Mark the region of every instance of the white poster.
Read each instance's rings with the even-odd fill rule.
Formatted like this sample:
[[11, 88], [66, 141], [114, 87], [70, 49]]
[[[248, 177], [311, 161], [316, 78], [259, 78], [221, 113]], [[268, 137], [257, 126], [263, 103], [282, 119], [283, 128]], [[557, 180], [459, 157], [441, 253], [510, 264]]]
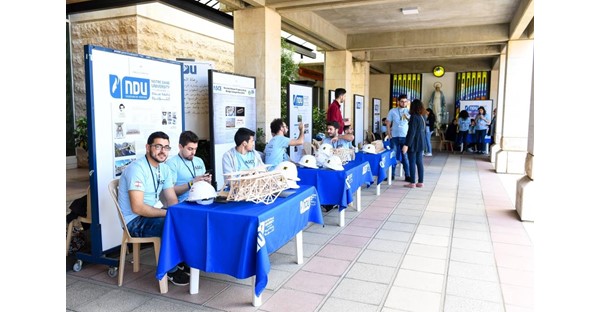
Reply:
[[242, 127], [255, 131], [257, 126], [256, 119], [256, 97], [255, 78], [228, 73], [220, 72], [210, 69], [209, 74], [209, 108], [211, 119], [211, 141], [214, 147], [213, 152], [213, 164], [218, 191], [222, 188], [224, 184], [222, 162], [223, 155], [230, 149], [236, 146], [234, 138], [238, 129]]
[[192, 131], [197, 134], [200, 139], [206, 140], [210, 139], [209, 125], [208, 70], [213, 68], [213, 62], [193, 62], [183, 61], [184, 97], [184, 108], [185, 130]]
[[478, 109], [481, 105], [485, 108], [486, 114], [486, 119], [491, 120], [492, 109], [493, 107], [493, 100], [460, 100], [460, 111], [465, 110], [469, 113], [470, 118], [473, 119], [478, 115]]
[[[299, 132], [298, 127], [300, 123], [304, 123], [304, 142], [310, 144], [312, 139], [312, 105], [313, 101], [312, 96], [312, 87], [304, 85], [292, 84], [288, 84], [288, 104], [291, 103], [288, 107], [288, 111], [289, 121], [288, 120], [289, 136], [291, 139], [295, 139], [299, 137]], [[290, 146], [288, 151], [291, 161], [298, 163], [303, 154], [311, 154], [311, 149], [305, 152], [303, 144], [298, 146]]]
[[372, 113], [373, 118], [372, 129], [372, 131], [376, 134], [381, 133], [381, 119], [380, 121], [381, 113], [381, 99], [375, 98], [372, 99], [373, 102]]
[[365, 106], [364, 100], [364, 96], [360, 95], [354, 95], [354, 123], [353, 128], [354, 126], [354, 132], [355, 140], [354, 146], [357, 147], [363, 143], [364, 139], [365, 130], [364, 123], [364, 110], [365, 112], [364, 104]]
[[142, 55], [94, 46], [85, 45], [86, 72], [87, 118], [91, 128], [89, 146], [89, 160], [91, 173], [92, 209], [97, 209], [99, 216], [98, 221], [101, 227], [101, 246], [104, 251], [121, 244], [122, 229], [111, 197], [108, 191], [109, 182], [120, 176], [127, 165], [136, 159], [144, 156], [148, 136], [155, 131], [164, 131], [169, 137], [171, 146], [175, 148], [175, 153], [171, 152], [170, 157], [176, 154], [179, 136], [183, 128], [182, 112], [183, 106], [182, 64], [179, 62], [154, 58]]

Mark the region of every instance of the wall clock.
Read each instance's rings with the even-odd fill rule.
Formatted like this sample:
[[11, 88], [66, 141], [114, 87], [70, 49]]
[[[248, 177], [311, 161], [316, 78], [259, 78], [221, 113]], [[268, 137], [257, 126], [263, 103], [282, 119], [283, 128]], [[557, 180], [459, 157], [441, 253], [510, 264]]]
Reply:
[[441, 77], [445, 74], [445, 70], [443, 66], [439, 65], [438, 65], [434, 67], [432, 72], [435, 77]]

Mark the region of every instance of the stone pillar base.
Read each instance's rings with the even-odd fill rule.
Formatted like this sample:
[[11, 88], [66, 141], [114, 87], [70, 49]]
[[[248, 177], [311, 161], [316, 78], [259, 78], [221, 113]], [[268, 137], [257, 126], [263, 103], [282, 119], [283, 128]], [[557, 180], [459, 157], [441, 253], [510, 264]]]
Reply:
[[517, 183], [516, 205], [516, 209], [520, 217], [521, 221], [534, 221], [535, 216], [536, 198], [539, 198], [536, 185], [528, 176], [523, 176]]
[[525, 161], [528, 153], [525, 151], [510, 151], [502, 150], [494, 154], [496, 158], [495, 167], [496, 173], [506, 173], [521, 174], [525, 174]]
[[495, 143], [496, 144], [491, 145], [489, 153], [490, 153], [490, 162], [495, 164], [497, 156], [496, 154], [501, 151], [500, 145]]

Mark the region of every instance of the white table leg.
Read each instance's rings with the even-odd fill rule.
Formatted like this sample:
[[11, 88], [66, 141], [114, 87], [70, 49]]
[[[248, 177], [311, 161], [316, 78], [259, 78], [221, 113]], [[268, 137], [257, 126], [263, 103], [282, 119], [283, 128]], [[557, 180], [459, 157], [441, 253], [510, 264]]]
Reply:
[[379, 196], [380, 194], [380, 187], [379, 178], [381, 177], [377, 177], [377, 182], [376, 180], [377, 185], [376, 190], [376, 196]]
[[[252, 304], [253, 306], [258, 307], [262, 305], [262, 294], [258, 296], [255, 295], [254, 291], [254, 287], [251, 287], [252, 295]], [[252, 285], [255, 285], [256, 281], [256, 276], [252, 276]]]
[[296, 244], [297, 264], [303, 264], [303, 231], [300, 231], [300, 232], [296, 234], [295, 239]]
[[345, 225], [345, 209], [341, 211], [340, 210], [339, 217], [339, 225], [340, 227], [344, 227]]
[[388, 167], [388, 172], [387, 177], [388, 185], [392, 185], [392, 181], [391, 177], [392, 173], [392, 167], [390, 167], [392, 166]]
[[357, 201], [357, 206], [356, 208], [359, 213], [361, 210], [361, 199], [362, 187], [359, 187], [357, 191], [357, 198], [356, 203]]
[[199, 291], [199, 269], [194, 268], [190, 267], [190, 294], [197, 294]]

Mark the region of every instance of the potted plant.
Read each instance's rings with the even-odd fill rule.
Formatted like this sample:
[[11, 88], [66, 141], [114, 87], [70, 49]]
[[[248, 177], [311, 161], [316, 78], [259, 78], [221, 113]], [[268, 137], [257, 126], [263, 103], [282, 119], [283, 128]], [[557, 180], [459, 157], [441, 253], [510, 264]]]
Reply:
[[88, 144], [87, 121], [86, 117], [81, 117], [76, 120], [76, 123], [74, 133], [74, 139], [76, 146], [76, 150], [77, 166], [80, 168], [85, 168], [89, 167], [88, 158]]

